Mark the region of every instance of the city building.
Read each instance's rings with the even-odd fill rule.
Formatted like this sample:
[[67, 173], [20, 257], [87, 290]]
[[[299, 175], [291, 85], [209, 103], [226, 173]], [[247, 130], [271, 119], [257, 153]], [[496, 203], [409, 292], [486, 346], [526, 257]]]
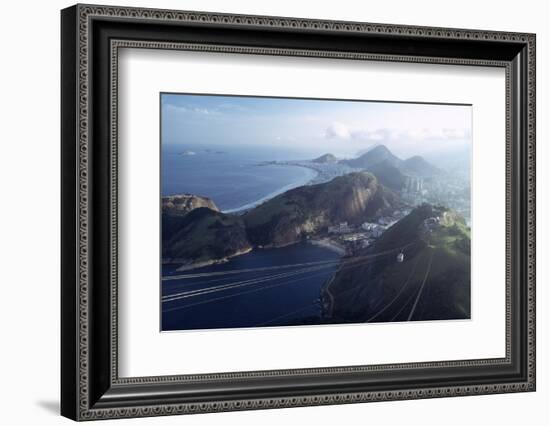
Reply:
[[328, 227], [328, 232], [332, 234], [340, 234], [347, 233], [351, 232], [351, 228], [349, 226], [347, 222], [342, 222], [337, 225]]

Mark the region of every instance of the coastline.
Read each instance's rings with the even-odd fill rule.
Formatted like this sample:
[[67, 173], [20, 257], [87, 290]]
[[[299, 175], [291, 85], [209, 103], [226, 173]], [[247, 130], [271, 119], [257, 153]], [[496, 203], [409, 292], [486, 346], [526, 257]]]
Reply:
[[175, 270], [179, 272], [188, 271], [214, 265], [226, 263], [232, 259], [255, 251], [267, 249], [281, 249], [305, 242], [314, 246], [320, 247], [333, 252], [340, 256], [344, 256], [347, 253], [343, 247], [327, 238], [321, 238], [323, 239], [300, 240], [281, 245], [272, 245], [260, 247], [251, 247], [245, 250], [239, 251], [229, 256], [219, 259], [214, 259], [195, 262], [190, 262], [185, 259], [177, 259], [163, 260], [162, 264], [180, 264]]
[[[221, 210], [225, 214], [242, 214], [271, 199], [292, 189], [309, 184], [319, 178], [320, 174], [317, 170], [298, 164], [293, 165], [294, 166], [305, 168], [311, 172], [310, 175], [300, 181], [291, 183], [253, 202], [246, 204], [234, 209]], [[218, 259], [205, 260], [197, 262], [189, 262], [188, 259], [172, 259], [162, 260], [162, 264], [177, 264], [181, 265], [175, 270], [179, 272], [192, 270], [214, 265], [226, 263], [231, 259], [251, 252], [259, 247], [251, 247], [245, 250], [242, 250], [224, 258]], [[280, 246], [266, 247], [264, 248], [280, 248], [298, 243], [299, 241]], [[326, 246], [318, 245], [331, 249], [328, 245]], [[331, 251], [335, 251], [333, 247]], [[341, 254], [338, 250], [337, 253]]]
[[310, 244], [325, 248], [334, 252], [342, 256], [343, 256], [347, 253], [346, 252], [345, 248], [327, 238], [324, 238], [320, 239], [315, 239], [307, 240]]
[[306, 167], [300, 165], [284, 164], [286, 166], [295, 166], [304, 168], [313, 172], [315, 176], [310, 176], [303, 180], [303, 181], [291, 183], [280, 188], [255, 201], [245, 204], [236, 208], [230, 209], [222, 210], [222, 213], [227, 214], [239, 214], [256, 207], [261, 204], [271, 199], [292, 189], [302, 186], [307, 185], [316, 180], [319, 176], [319, 172], [312, 168]]
[[[232, 209], [221, 210], [221, 213], [241, 215], [267, 201], [292, 189], [325, 181], [327, 177], [325, 172], [312, 165], [302, 162], [268, 162], [258, 164], [258, 166], [265, 166], [270, 165], [299, 167], [308, 171], [309, 175], [304, 178], [286, 185], [276, 190], [257, 200]], [[189, 259], [170, 259], [162, 260], [162, 264], [173, 264], [180, 265], [175, 270], [179, 272], [187, 271], [219, 264], [227, 263], [231, 259], [251, 252], [258, 249], [269, 248], [281, 248], [299, 243], [300, 241], [294, 241], [287, 244], [281, 245], [273, 245], [262, 247], [251, 247], [220, 259], [212, 259], [195, 262], [190, 262]], [[341, 256], [346, 254], [344, 247], [326, 238], [307, 240], [310, 244], [327, 249]]]
[[182, 264], [175, 270], [179, 272], [185, 271], [192, 270], [213, 265], [221, 264], [226, 263], [231, 259], [248, 253], [254, 249], [251, 247], [247, 249], [239, 251], [229, 256], [219, 259], [215, 259], [207, 260], [196, 262], [190, 262], [184, 259], [171, 259], [168, 261], [163, 260], [162, 264]]
[[[314, 174], [307, 179], [299, 183], [295, 182], [287, 185], [253, 202], [232, 209], [222, 210], [222, 213], [231, 214], [242, 214], [251, 209], [256, 207], [266, 201], [294, 188], [301, 186], [312, 185], [326, 182], [337, 176], [344, 174], [342, 171], [336, 172], [329, 170], [324, 170], [321, 165], [315, 164], [305, 160], [303, 161], [270, 161], [258, 164], [258, 166], [270, 166], [268, 165], [299, 167], [310, 171]], [[355, 169], [350, 168], [345, 172], [353, 172]]]

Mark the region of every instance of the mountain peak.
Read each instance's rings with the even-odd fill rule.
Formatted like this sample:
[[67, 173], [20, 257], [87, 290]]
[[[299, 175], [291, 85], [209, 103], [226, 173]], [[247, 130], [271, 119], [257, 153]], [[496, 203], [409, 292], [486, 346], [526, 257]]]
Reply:
[[396, 156], [385, 145], [381, 144], [374, 147], [355, 159], [343, 160], [343, 163], [351, 167], [371, 171], [378, 177], [383, 184], [397, 191], [402, 185], [404, 181], [404, 176], [407, 175], [425, 178], [440, 174], [441, 170], [431, 164], [419, 155], [412, 156], [406, 160], [402, 160]]
[[360, 156], [354, 159], [346, 160], [345, 163], [351, 167], [357, 168], [368, 169], [377, 164], [385, 161], [389, 164], [396, 166], [402, 161], [397, 157], [384, 145], [380, 144], [371, 149]]
[[333, 163], [338, 161], [336, 157], [332, 154], [330, 152], [312, 160], [312, 162], [317, 163]]
[[383, 144], [378, 144], [365, 153], [365, 154], [377, 152], [378, 153], [386, 153], [391, 154], [393, 155], [389, 149]]

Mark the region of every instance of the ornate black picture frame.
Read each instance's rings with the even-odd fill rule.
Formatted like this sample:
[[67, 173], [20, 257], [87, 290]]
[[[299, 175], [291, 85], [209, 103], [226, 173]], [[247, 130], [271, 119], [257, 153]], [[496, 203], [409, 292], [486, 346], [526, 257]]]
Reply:
[[[535, 34], [531, 34], [300, 19], [83, 5], [76, 5], [61, 12], [62, 86], [62, 187], [62, 267], [61, 300], [62, 340], [61, 413], [74, 420], [85, 420], [377, 401], [528, 391], [535, 391]], [[506, 353], [505, 358], [419, 363], [352, 366], [329, 366], [322, 368], [172, 376], [120, 378], [118, 374], [117, 279], [117, 60], [119, 48], [176, 49], [270, 55], [464, 65], [484, 65], [506, 69], [506, 205]]]

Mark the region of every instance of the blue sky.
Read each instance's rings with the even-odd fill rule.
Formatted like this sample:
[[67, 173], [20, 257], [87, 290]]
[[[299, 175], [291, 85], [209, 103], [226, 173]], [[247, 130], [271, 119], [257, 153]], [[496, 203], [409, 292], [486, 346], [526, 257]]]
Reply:
[[161, 94], [163, 144], [194, 145], [203, 143], [221, 145], [271, 145], [295, 147], [319, 153], [330, 152], [342, 156], [352, 156], [361, 150], [377, 144], [385, 144], [397, 154], [403, 156], [438, 152], [445, 153], [469, 149], [471, 142], [471, 106], [399, 103], [339, 101], [281, 98], [169, 94]]

